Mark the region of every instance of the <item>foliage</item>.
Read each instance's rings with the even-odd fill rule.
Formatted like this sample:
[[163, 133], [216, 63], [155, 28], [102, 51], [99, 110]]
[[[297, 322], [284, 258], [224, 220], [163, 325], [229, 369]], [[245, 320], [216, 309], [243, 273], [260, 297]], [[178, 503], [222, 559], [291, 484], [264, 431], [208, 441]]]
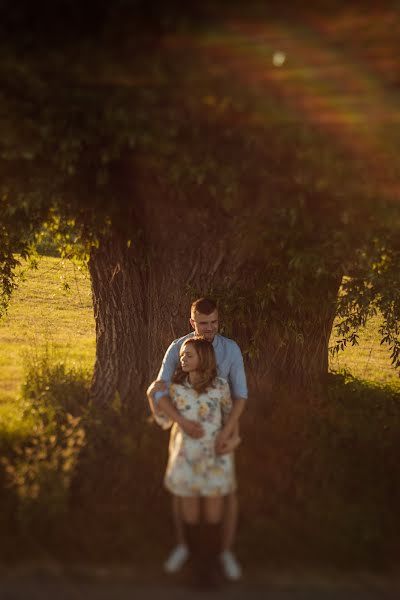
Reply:
[[342, 292], [338, 300], [338, 315], [340, 319], [336, 326], [336, 334], [338, 338], [331, 349], [332, 354], [337, 353], [339, 349], [343, 349], [348, 343], [357, 344], [357, 331], [366, 324], [367, 319], [379, 312], [384, 317], [380, 328], [381, 344], [386, 344], [390, 347], [392, 363], [397, 369], [400, 365], [400, 341], [399, 336], [400, 286], [398, 266], [400, 257], [400, 240], [396, 230], [390, 235], [374, 238], [368, 242], [368, 248], [363, 251], [351, 276], [343, 282]]
[[27, 366], [25, 381], [22, 387], [22, 397], [34, 406], [49, 405], [58, 413], [66, 413], [80, 417], [88, 400], [88, 383], [90, 379], [90, 373], [77, 367], [69, 367], [63, 362], [54, 362], [50, 348], [46, 345], [41, 354], [32, 357]]
[[[399, 489], [397, 473], [397, 458], [399, 450], [398, 428], [400, 423], [399, 394], [389, 387], [367, 384], [344, 373], [331, 375], [327, 398], [308, 397], [294, 404], [291, 394], [283, 386], [265, 399], [263, 411], [245, 413], [242, 428], [242, 444], [236, 455], [241, 506], [238, 546], [242, 558], [252, 567], [303, 566], [390, 570], [397, 558], [399, 525], [398, 516]], [[43, 380], [42, 399], [49, 404], [30, 410], [36, 420], [36, 428], [24, 443], [16, 442], [5, 450], [2, 467], [8, 469], [8, 482], [17, 493], [17, 503], [8, 505], [8, 520], [3, 523], [2, 535], [8, 535], [14, 517], [20, 525], [13, 535], [18, 542], [25, 535], [34, 535], [37, 545], [58, 559], [99, 563], [135, 561], [143, 567], [161, 561], [170, 546], [172, 533], [169, 499], [161, 486], [169, 435], [147, 421], [139, 423], [116, 399], [112, 406], [100, 409], [93, 406], [79, 423], [61, 408], [59, 414], [48, 408], [63, 406], [63, 391], [54, 387], [50, 396], [46, 388], [50, 380]], [[64, 429], [54, 425], [53, 414], [62, 415]]]
[[[20, 52], [21, 33], [8, 37], [0, 67], [7, 93], [0, 99], [4, 113], [11, 116], [2, 121], [1, 154], [3, 216], [4, 241], [3, 269], [4, 307], [15, 284], [15, 250], [26, 254], [33, 236], [47, 223], [46, 228], [61, 239], [66, 237], [65, 252], [88, 256], [108, 233], [134, 246], [148, 243], [152, 235], [143, 221], [147, 199], [140, 194], [142, 180], [149, 177], [183, 220], [205, 222], [210, 214], [226, 227], [238, 270], [212, 290], [217, 296], [232, 297], [231, 315], [240, 301], [249, 310], [244, 316], [253, 323], [252, 352], [256, 353], [265, 330], [272, 323], [280, 324], [282, 338], [296, 339], [301, 347], [320, 328], [321, 307], [334, 310], [337, 290], [342, 275], [350, 275], [340, 299], [337, 348], [356, 341], [357, 329], [364, 321], [364, 315], [379, 308], [386, 319], [381, 338], [392, 347], [394, 364], [398, 365], [399, 345], [396, 323], [400, 315], [396, 294], [399, 285], [393, 268], [389, 282], [386, 269], [375, 268], [396, 249], [397, 209], [385, 191], [397, 177], [396, 133], [384, 159], [395, 166], [384, 186], [361, 156], [353, 157], [312, 122], [307, 122], [256, 74], [266, 68], [261, 43], [254, 53], [239, 55], [234, 51], [247, 43], [245, 35], [235, 34], [226, 24], [239, 8], [216, 2], [205, 5], [200, 27], [195, 27], [193, 13], [179, 18], [178, 2], [163, 8], [158, 2], [151, 16], [141, 1], [128, 11], [124, 1], [113, 10], [102, 2], [91, 32], [85, 11], [82, 30], [72, 28], [53, 45], [45, 35], [36, 46], [32, 38], [29, 53]], [[257, 23], [268, 23], [271, 13], [257, 4]], [[59, 20], [45, 1], [41, 6], [46, 18]], [[242, 11], [243, 21], [252, 20], [254, 6]], [[244, 75], [236, 70], [238, 63], [244, 65]], [[372, 281], [375, 292], [364, 293]]]
[[318, 399], [310, 396], [294, 403], [292, 393], [284, 388], [276, 389], [265, 402], [264, 418], [245, 413], [242, 428], [243, 444], [237, 454], [239, 481], [242, 506], [246, 507], [242, 517], [242, 542], [249, 560], [273, 566], [284, 566], [290, 563], [315, 566], [327, 564], [342, 568], [389, 569], [396, 564], [397, 542], [399, 523], [397, 512], [400, 490], [396, 474], [399, 445], [398, 431], [400, 415], [399, 393], [388, 387], [376, 385], [355, 379], [348, 372], [330, 375], [327, 397]]
[[10, 297], [17, 284], [15, 273], [17, 268], [20, 264], [20, 258], [27, 259], [33, 252], [32, 244], [34, 235], [35, 228], [40, 223], [40, 218], [31, 213], [27, 216], [27, 206], [19, 208], [7, 197], [7, 191], [4, 191], [0, 197], [0, 279], [1, 283], [0, 296], [0, 317], [6, 312]]
[[86, 442], [82, 419], [88, 394], [88, 382], [87, 375], [75, 369], [69, 369], [63, 364], [54, 364], [46, 351], [39, 361], [35, 360], [28, 366], [25, 383], [22, 389], [24, 416], [31, 424], [31, 430], [23, 440], [15, 440], [11, 447], [1, 460], [8, 484], [15, 492], [18, 498], [17, 521], [22, 531], [37, 527], [47, 527], [66, 514], [68, 505], [69, 492], [79, 456]]

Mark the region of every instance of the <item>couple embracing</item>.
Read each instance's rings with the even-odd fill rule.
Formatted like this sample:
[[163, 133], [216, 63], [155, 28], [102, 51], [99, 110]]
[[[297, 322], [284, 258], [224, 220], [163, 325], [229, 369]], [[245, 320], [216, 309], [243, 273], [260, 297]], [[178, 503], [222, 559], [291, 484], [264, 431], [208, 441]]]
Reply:
[[172, 507], [178, 543], [163, 566], [170, 573], [178, 572], [188, 559], [192, 560], [197, 576], [206, 579], [220, 567], [228, 580], [238, 580], [241, 576], [241, 568], [232, 551], [236, 530], [238, 508], [233, 450], [240, 444], [239, 419], [245, 406], [247, 397], [247, 387], [241, 351], [236, 343], [218, 333], [218, 307], [212, 299], [202, 298], [192, 303], [190, 323], [194, 331], [171, 343], [165, 355], [156, 381], [151, 384], [147, 391], [149, 402], [156, 420], [163, 428], [172, 427], [169, 448], [169, 458], [164, 482], [173, 499]]

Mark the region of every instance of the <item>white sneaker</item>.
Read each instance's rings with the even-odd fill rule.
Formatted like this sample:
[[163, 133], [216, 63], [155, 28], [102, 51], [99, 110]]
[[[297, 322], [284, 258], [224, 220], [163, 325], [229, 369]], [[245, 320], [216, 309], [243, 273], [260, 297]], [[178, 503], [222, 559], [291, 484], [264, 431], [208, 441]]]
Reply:
[[224, 550], [220, 555], [220, 561], [222, 566], [223, 572], [226, 578], [232, 581], [237, 581], [241, 578], [242, 574], [242, 570], [237, 560], [232, 552], [228, 550]]
[[188, 558], [189, 556], [189, 551], [187, 546], [180, 544], [175, 547], [171, 552], [164, 564], [164, 572], [171, 574], [178, 572], [182, 567]]

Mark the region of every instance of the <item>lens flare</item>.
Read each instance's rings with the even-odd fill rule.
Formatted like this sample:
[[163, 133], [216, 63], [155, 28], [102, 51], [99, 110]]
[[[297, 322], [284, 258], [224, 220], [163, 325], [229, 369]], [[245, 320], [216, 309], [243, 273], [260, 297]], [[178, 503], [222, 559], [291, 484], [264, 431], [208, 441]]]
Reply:
[[276, 52], [274, 52], [272, 58], [272, 62], [274, 66], [279, 67], [283, 66], [286, 60], [286, 56], [284, 52], [278, 51]]

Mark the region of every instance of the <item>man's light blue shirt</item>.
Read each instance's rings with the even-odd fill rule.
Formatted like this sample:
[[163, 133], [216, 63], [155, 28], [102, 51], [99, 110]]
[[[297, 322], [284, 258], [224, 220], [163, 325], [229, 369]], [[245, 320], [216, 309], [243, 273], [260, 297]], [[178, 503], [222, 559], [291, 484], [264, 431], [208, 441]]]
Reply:
[[[218, 375], [228, 381], [233, 398], [240, 398], [247, 399], [248, 394], [246, 378], [241, 350], [236, 342], [217, 333], [212, 341], [216, 359]], [[167, 350], [156, 380], [162, 380], [169, 384], [176, 369], [179, 363], [179, 355], [181, 347], [185, 340], [189, 339], [195, 335], [194, 331], [172, 342]], [[155, 393], [154, 397], [156, 404], [165, 393], [161, 391]]]

